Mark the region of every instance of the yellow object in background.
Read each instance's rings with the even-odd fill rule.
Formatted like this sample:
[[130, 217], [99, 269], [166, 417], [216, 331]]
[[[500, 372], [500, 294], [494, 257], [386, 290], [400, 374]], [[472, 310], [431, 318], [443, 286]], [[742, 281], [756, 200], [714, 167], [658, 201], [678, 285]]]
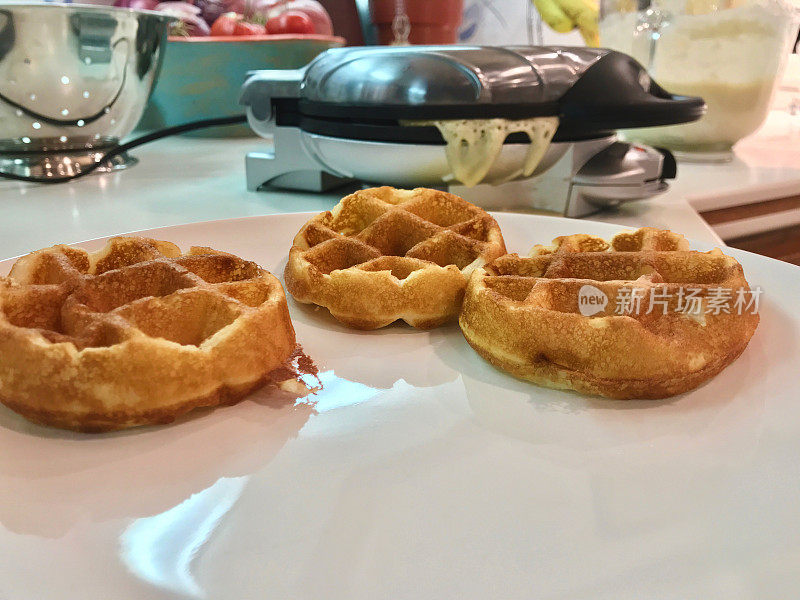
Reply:
[[555, 31], [561, 33], [568, 33], [577, 27], [588, 47], [599, 47], [598, 21], [599, 11], [597, 0], [533, 0], [534, 5], [545, 23]]

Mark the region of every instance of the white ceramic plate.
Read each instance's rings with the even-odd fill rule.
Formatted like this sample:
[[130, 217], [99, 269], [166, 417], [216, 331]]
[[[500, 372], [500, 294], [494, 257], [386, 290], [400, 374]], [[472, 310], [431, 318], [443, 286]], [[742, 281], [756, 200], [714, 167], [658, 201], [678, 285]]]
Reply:
[[[312, 403], [282, 404], [273, 393], [263, 391], [236, 406], [197, 414], [175, 425], [96, 436], [39, 428], [0, 406], [0, 598], [4, 600], [172, 598], [253, 599], [589, 598], [594, 599], [791, 598], [800, 590], [800, 394], [798, 367], [800, 268], [732, 249], [752, 284], [762, 286], [761, 324], [745, 353], [724, 372], [694, 392], [665, 401], [606, 401], [532, 386], [492, 369], [467, 346], [455, 324], [426, 333], [398, 325], [370, 333], [347, 330], [321, 311], [289, 303], [299, 340], [320, 365], [325, 386]], [[281, 274], [291, 239], [309, 215], [292, 214], [195, 224], [149, 231], [153, 237], [229, 250]], [[585, 221], [498, 214], [510, 250], [522, 252], [557, 235], [581, 232], [610, 235], [619, 228]]]

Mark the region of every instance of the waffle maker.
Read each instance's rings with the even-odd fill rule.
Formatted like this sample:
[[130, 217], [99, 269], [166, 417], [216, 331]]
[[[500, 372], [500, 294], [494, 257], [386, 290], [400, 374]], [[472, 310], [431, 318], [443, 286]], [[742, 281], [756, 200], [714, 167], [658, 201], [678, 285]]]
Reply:
[[[669, 188], [665, 180], [675, 176], [675, 162], [669, 152], [616, 140], [617, 129], [674, 124], [699, 120], [706, 108], [701, 98], [670, 95], [649, 77], [641, 65], [627, 55], [606, 49], [551, 47], [410, 46], [406, 47], [359, 47], [328, 50], [302, 69], [253, 71], [244, 84], [240, 102], [247, 107], [249, 125], [260, 136], [273, 139], [273, 149], [248, 154], [246, 162], [247, 184], [251, 191], [267, 186], [320, 192], [351, 180], [404, 187], [451, 187], [456, 193], [488, 208], [541, 208], [572, 216], [582, 216], [622, 202], [650, 197]], [[465, 187], [447, 179], [451, 172], [444, 151], [445, 143], [437, 127], [400, 124], [409, 121], [500, 118], [517, 119], [558, 115], [560, 125], [524, 193], [506, 194], [509, 185]], [[486, 178], [495, 182], [518, 172], [529, 146], [527, 134], [510, 134]], [[500, 205], [488, 206], [481, 199], [500, 198]]]

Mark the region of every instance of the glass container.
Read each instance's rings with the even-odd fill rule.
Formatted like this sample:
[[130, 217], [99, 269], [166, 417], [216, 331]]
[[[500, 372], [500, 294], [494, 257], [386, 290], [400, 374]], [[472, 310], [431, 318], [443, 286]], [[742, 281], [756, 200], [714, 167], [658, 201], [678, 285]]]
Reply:
[[786, 60], [797, 35], [797, 23], [792, 8], [782, 0], [602, 0], [601, 5], [600, 36], [602, 46], [625, 52], [638, 60], [658, 83], [672, 93], [704, 97], [708, 108], [706, 115], [696, 123], [639, 129], [623, 132], [626, 138], [670, 149], [683, 159], [706, 161], [727, 161], [732, 157], [732, 147], [739, 140], [757, 130], [768, 114], [772, 96]]

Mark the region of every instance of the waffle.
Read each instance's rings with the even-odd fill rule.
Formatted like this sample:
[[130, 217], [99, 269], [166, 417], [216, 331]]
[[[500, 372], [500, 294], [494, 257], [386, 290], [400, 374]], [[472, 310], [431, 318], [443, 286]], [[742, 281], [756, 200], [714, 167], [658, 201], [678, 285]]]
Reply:
[[415, 327], [425, 329], [436, 327], [458, 314], [468, 276], [474, 269], [505, 253], [503, 238], [496, 221], [482, 210], [451, 194], [429, 189], [400, 190], [389, 187], [380, 187], [356, 192], [346, 197], [330, 211], [319, 214], [306, 223], [294, 239], [285, 272], [286, 289], [299, 301], [326, 307], [334, 317], [346, 325], [361, 329], [376, 329], [400, 319]]
[[[536, 246], [528, 257], [507, 254], [473, 273], [467, 288], [459, 324], [468, 343], [491, 364], [516, 376], [541, 385], [620, 399], [669, 397], [692, 389], [719, 373], [742, 353], [760, 321], [751, 304], [753, 296], [738, 262], [717, 249], [706, 253], [691, 251], [683, 236], [667, 231], [645, 228], [615, 236], [609, 243], [600, 238], [582, 234], [556, 238], [552, 247]], [[726, 313], [723, 307], [724, 290], [732, 290]], [[740, 293], [747, 304], [735, 306]]]
[[96, 253], [61, 245], [37, 251], [16, 261], [8, 277], [0, 277], [0, 401], [35, 423], [82, 431], [107, 431], [139, 425], [165, 423], [194, 408], [233, 403], [266, 381], [268, 374], [283, 364], [295, 349], [295, 337], [280, 281], [253, 263], [209, 248], [193, 247], [184, 255], [175, 244], [143, 238], [117, 237]]

